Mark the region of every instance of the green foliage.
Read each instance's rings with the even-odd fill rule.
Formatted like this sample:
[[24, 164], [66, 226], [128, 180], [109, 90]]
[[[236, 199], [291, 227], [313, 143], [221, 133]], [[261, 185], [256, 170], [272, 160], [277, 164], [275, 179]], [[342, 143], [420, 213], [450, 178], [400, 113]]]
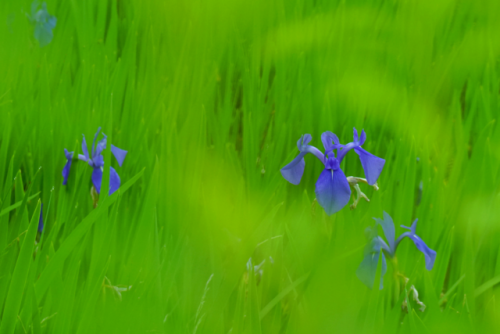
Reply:
[[[500, 130], [497, 125], [500, 103], [499, 1], [373, 1], [239, 0], [151, 1], [129, 0], [47, 1], [48, 11], [58, 19], [52, 43], [40, 49], [25, 13], [30, 11], [30, 1], [0, 1], [0, 197], [0, 333], [203, 333], [498, 332], [500, 311], [496, 303], [500, 290]], [[298, 153], [295, 144], [302, 134], [310, 133], [319, 148], [322, 131], [336, 132], [342, 142], [352, 141], [352, 127], [367, 131], [365, 149], [387, 160], [377, 191], [360, 185], [371, 201], [328, 217], [314, 199], [314, 185], [322, 166], [309, 155], [300, 187], [286, 183], [278, 171]], [[425, 270], [424, 257], [408, 239], [398, 248], [397, 271], [389, 263], [383, 290], [368, 290], [354, 275], [363, 255], [364, 229], [385, 211], [395, 219], [397, 235], [418, 216], [418, 234], [438, 253], [433, 271]], [[100, 125], [111, 143], [130, 152], [121, 168], [106, 150], [104, 180], [109, 180], [109, 166], [117, 168], [123, 186], [112, 196], [102, 195], [95, 210], [91, 196], [91, 169], [82, 161], [74, 161], [67, 186], [62, 186], [63, 148], [81, 153], [81, 133], [90, 139]], [[354, 152], [342, 162], [346, 176], [365, 176]], [[44, 232], [36, 236], [40, 203], [44, 203]], [[412, 297], [412, 284], [427, 308], [422, 313]], [[406, 285], [398, 272], [410, 279]]]

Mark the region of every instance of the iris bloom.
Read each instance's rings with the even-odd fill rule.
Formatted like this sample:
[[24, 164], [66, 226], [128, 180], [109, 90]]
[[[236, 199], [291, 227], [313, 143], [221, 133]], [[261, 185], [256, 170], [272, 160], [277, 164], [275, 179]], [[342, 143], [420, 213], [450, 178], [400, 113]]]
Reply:
[[[310, 152], [319, 159], [323, 164], [325, 168], [320, 175], [316, 183], [316, 197], [319, 203], [324, 209], [328, 215], [332, 215], [344, 207], [349, 201], [351, 193], [350, 184], [357, 191], [358, 197], [352, 207], [355, 207], [361, 196], [368, 200], [368, 199], [359, 189], [358, 183], [363, 182], [373, 186], [378, 189], [376, 182], [385, 164], [385, 160], [375, 156], [362, 148], [367, 136], [363, 129], [360, 138], [355, 128], [354, 131], [354, 141], [345, 145], [340, 144], [338, 137], [331, 132], [324, 132], [321, 137], [325, 151], [325, 154], [313, 146], [309, 145], [312, 138], [310, 134], [306, 134], [301, 137], [297, 143], [300, 153], [293, 161], [281, 169], [281, 174], [286, 180], [295, 185], [299, 184], [303, 174], [305, 166], [304, 156]], [[353, 148], [359, 157], [367, 179], [346, 177], [340, 166], [345, 156]]]
[[[436, 252], [428, 247], [424, 241], [420, 237], [416, 235], [416, 227], [418, 219], [415, 219], [410, 228], [402, 225], [400, 226], [410, 231], [402, 234], [395, 240], [395, 227], [392, 219], [385, 211], [382, 219], [374, 218], [376, 222], [375, 226], [369, 227], [365, 230], [365, 234], [369, 242], [364, 250], [364, 257], [362, 262], [358, 268], [356, 274], [361, 281], [371, 289], [374, 283], [380, 252], [382, 251], [381, 277], [380, 282], [380, 289], [383, 289], [383, 277], [387, 270], [386, 257], [394, 258], [398, 246], [402, 240], [406, 237], [410, 238], [414, 243], [418, 250], [424, 253], [427, 271], [433, 268], [436, 256]], [[377, 234], [377, 224], [382, 227], [387, 243]]]
[[57, 20], [54, 16], [50, 15], [47, 10], [47, 6], [45, 2], [43, 2], [39, 10], [39, 2], [36, 0], [31, 4], [31, 16], [28, 17], [34, 27], [34, 37], [38, 40], [40, 47], [42, 47], [50, 43], [53, 37], [53, 33], [52, 30], [56, 27]]
[[[107, 136], [103, 134], [103, 138], [96, 144], [97, 139], [102, 128], [99, 127], [94, 137], [91, 154], [89, 156], [89, 153], [84, 135], [83, 134], [82, 147], [83, 155], [79, 153], [78, 159], [86, 162], [93, 168], [92, 177], [92, 181], [97, 193], [100, 193], [103, 172], [104, 160], [101, 152], [106, 148], [107, 140]], [[116, 171], [113, 167], [110, 167], [110, 186], [109, 193], [110, 195], [118, 189], [120, 185], [120, 178]], [[111, 150], [118, 162], [119, 166], [121, 166], [126, 155], [127, 151], [122, 150], [111, 144]]]
[[[103, 138], [96, 143], [98, 137], [101, 130], [100, 126], [94, 137], [92, 148], [90, 155], [84, 135], [83, 134], [82, 146], [83, 154], [78, 154], [78, 160], [85, 161], [93, 168], [92, 177], [92, 182], [97, 193], [100, 193], [103, 173], [104, 159], [102, 153], [107, 144], [107, 137], [103, 133]], [[110, 186], [109, 193], [110, 195], [118, 189], [120, 185], [120, 178], [116, 171], [113, 167], [110, 167]], [[74, 152], [68, 152], [65, 148], [66, 164], [62, 172], [64, 178], [63, 185], [66, 185], [68, 180]], [[111, 145], [111, 151], [117, 160], [119, 165], [121, 167], [128, 152], [113, 145]]]

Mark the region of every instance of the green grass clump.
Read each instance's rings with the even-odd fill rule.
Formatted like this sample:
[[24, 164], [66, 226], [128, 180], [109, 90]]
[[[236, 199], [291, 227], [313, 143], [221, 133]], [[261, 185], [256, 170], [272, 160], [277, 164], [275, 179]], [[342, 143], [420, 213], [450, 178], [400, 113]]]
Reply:
[[[240, 1], [47, 0], [48, 11], [58, 19], [52, 43], [40, 49], [27, 16], [32, 1], [0, 1], [0, 270], [0, 333], [354, 333], [497, 332], [500, 328], [500, 310], [496, 304], [500, 291], [500, 131], [497, 122], [500, 111], [500, 2], [491, 0], [351, 1], [266, 0]], [[334, 131], [343, 143], [351, 141], [353, 127], [367, 131], [366, 150], [387, 160], [376, 190], [361, 186], [371, 201], [362, 201], [353, 212], [346, 207], [329, 218], [315, 200], [314, 185], [323, 166], [308, 155], [301, 186], [290, 185], [278, 171], [297, 154], [296, 141], [308, 132], [318, 147], [322, 131]], [[388, 267], [383, 290], [368, 290], [354, 274], [363, 257], [364, 229], [385, 211], [395, 220], [397, 234], [419, 217], [418, 234], [438, 254], [433, 271], [425, 271], [424, 257], [408, 239], [398, 250], [398, 268], [410, 281], [398, 291], [392, 267]], [[91, 169], [83, 162], [73, 162], [68, 185], [63, 187], [64, 148], [81, 154], [82, 132], [89, 140], [100, 125], [111, 143], [130, 152], [119, 172], [123, 185], [111, 196], [102, 195], [95, 210], [91, 195]], [[362, 168], [353, 153], [341, 165], [346, 175], [363, 176]], [[35, 235], [42, 202], [45, 228], [42, 236]], [[414, 284], [425, 311], [406, 294]], [[106, 151], [104, 176], [109, 178], [109, 166], [118, 167]]]

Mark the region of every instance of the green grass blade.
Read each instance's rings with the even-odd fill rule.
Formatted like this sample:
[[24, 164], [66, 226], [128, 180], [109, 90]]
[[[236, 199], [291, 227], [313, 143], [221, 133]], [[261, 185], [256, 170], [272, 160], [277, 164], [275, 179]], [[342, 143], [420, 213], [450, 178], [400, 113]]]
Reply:
[[[16, 324], [19, 309], [21, 304], [23, 293], [26, 287], [26, 283], [32, 260], [35, 239], [39, 220], [41, 203], [39, 201], [28, 228], [28, 232], [25, 237], [21, 249], [13, 274], [5, 303], [5, 308], [0, 329], [0, 333], [10, 334], [14, 332]], [[25, 196], [27, 198], [28, 191]]]

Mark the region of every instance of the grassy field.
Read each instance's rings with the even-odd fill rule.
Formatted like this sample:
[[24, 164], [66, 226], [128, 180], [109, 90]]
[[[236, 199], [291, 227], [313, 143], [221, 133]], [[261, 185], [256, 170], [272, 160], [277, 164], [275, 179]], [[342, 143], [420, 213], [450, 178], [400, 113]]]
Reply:
[[[483, 333], [500, 331], [500, 172], [500, 129], [497, 123], [500, 112], [500, 3], [495, 0], [392, 0], [363, 1], [301, 0], [223, 0], [163, 1], [123, 0], [47, 1], [47, 11], [58, 19], [51, 42], [41, 48], [28, 17], [32, 1], [0, 1], [0, 333], [435, 333], [452, 332]], [[289, 184], [279, 171], [298, 154], [296, 142], [305, 132], [313, 135], [311, 144], [322, 149], [321, 133], [332, 130], [344, 144], [351, 141], [353, 127], [367, 131], [366, 150], [387, 160], [376, 190], [361, 184], [371, 202], [361, 201], [354, 211], [347, 207], [329, 217], [315, 199], [315, 183], [323, 168], [313, 155], [306, 156], [306, 169], [300, 185]], [[368, 288], [355, 276], [367, 243], [363, 231], [386, 211], [394, 219], [397, 236], [418, 217], [418, 234], [437, 254], [434, 269], [426, 271], [424, 257], [408, 239], [401, 243], [395, 260], [389, 261], [382, 290]], [[107, 189], [111, 166], [121, 175], [121, 189], [110, 196], [103, 190], [95, 209], [91, 191], [92, 168], [78, 159], [84, 134], [89, 145], [98, 127], [108, 136], [102, 189]], [[349, 153], [341, 166], [347, 176], [365, 177], [355, 152]], [[67, 185], [63, 186], [64, 148], [75, 152]], [[112, 158], [109, 143], [129, 152], [122, 167]], [[409, 290], [413, 284], [426, 308], [422, 313]], [[42, 202], [44, 230], [36, 235]]]

